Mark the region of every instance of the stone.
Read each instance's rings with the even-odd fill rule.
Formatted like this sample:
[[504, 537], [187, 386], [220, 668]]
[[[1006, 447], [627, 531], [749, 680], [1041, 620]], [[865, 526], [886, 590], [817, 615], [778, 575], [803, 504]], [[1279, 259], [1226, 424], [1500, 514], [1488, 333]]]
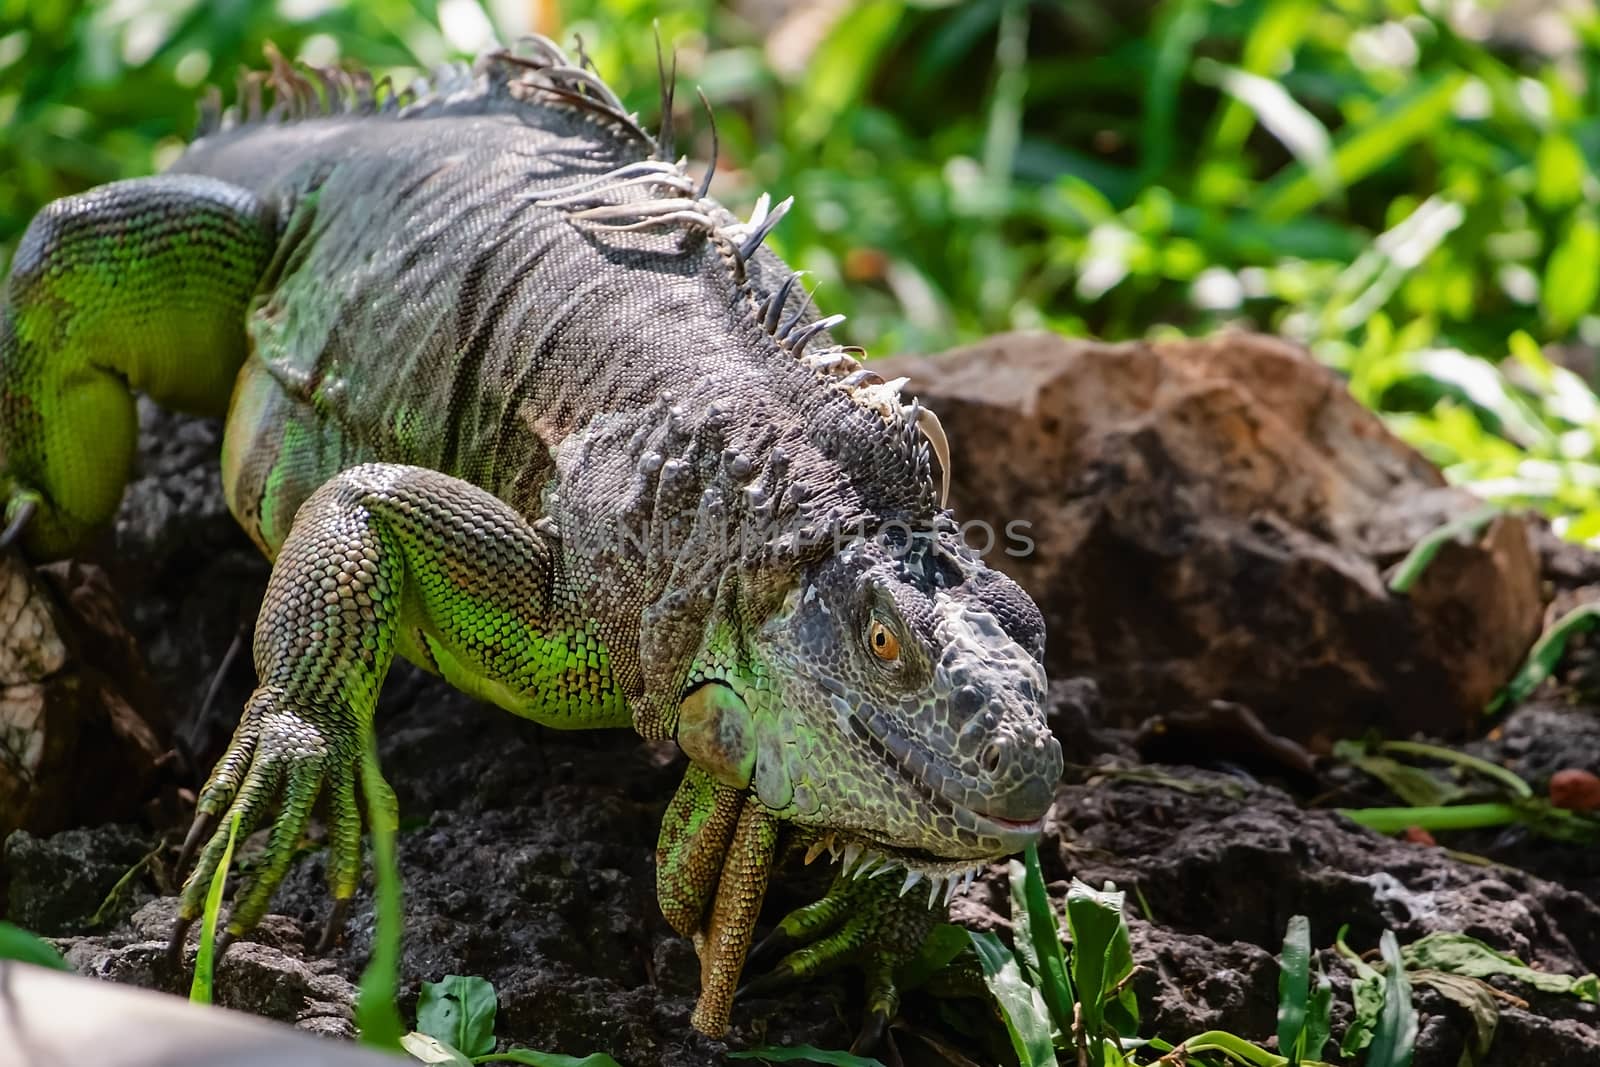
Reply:
[[[143, 862], [154, 846], [154, 835], [129, 826], [110, 824], [93, 828], [73, 829], [42, 838], [20, 829], [6, 839], [0, 862], [7, 888], [5, 914], [9, 920], [33, 932], [52, 937], [87, 923], [99, 910], [122, 878]], [[103, 918], [114, 920], [131, 909], [114, 901]], [[135, 880], [134, 893], [143, 882]]]
[[1053, 677], [1088, 676], [1098, 683], [1110, 722], [1133, 726], [1150, 713], [1225, 700], [1249, 707], [1269, 729], [1320, 749], [1374, 727], [1391, 736], [1461, 734], [1515, 669], [1539, 630], [1541, 602], [1538, 560], [1525, 519], [1501, 515], [1481, 534], [1447, 542], [1407, 595], [1389, 592], [1386, 580], [1423, 535], [1480, 507], [1351, 397], [1336, 375], [1289, 343], [1229, 332], [1206, 340], [1108, 344], [1037, 334], [1006, 334], [935, 358], [897, 357], [872, 364], [885, 377], [909, 376], [908, 390], [939, 413], [953, 452], [952, 505], [968, 526], [969, 542], [1021, 583], [1039, 603], [1047, 621], [1047, 668]]

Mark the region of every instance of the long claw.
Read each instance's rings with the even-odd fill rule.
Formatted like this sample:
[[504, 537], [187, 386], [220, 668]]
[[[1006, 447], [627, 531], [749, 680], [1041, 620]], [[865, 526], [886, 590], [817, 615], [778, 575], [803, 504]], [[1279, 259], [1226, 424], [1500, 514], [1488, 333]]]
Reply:
[[209, 838], [215, 830], [221, 814], [213, 812], [197, 812], [195, 819], [181, 847], [175, 870], [180, 876], [188, 869], [201, 842]]
[[166, 950], [166, 958], [174, 970], [181, 969], [184, 963], [184, 950], [187, 933], [195, 919], [180, 917], [175, 920]]
[[334, 902], [326, 924], [314, 950], [315, 955], [324, 955], [332, 949], [343, 931], [351, 901], [350, 898], [338, 898]]
[[786, 955], [799, 944], [798, 940], [779, 926], [752, 948], [746, 959], [746, 968], [758, 970]]
[[795, 973], [786, 961], [779, 964], [770, 971], [747, 982], [737, 990], [736, 997], [759, 995], [776, 991], [784, 987], [795, 977]]
[[35, 499], [26, 498], [18, 507], [14, 516], [10, 522], [0, 534], [0, 551], [4, 551], [12, 545], [26, 528], [38, 510], [38, 503]]
[[880, 1009], [874, 1009], [867, 1014], [855, 1040], [849, 1050], [851, 1054], [861, 1056], [872, 1055], [882, 1044], [891, 1020], [888, 1013]]

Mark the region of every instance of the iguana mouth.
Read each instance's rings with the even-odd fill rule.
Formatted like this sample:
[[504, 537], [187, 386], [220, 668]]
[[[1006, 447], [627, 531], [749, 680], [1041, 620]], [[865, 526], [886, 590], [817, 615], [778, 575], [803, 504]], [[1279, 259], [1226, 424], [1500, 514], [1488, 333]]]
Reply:
[[823, 832], [813, 840], [803, 859], [808, 865], [825, 852], [842, 863], [841, 873], [853, 878], [875, 878], [897, 868], [905, 872], [899, 895], [904, 896], [923, 880], [928, 883], [928, 903], [931, 908], [942, 896], [947, 905], [958, 891], [964, 891], [987, 865], [1004, 856], [995, 856], [973, 860], [951, 860], [922, 849], [895, 845], [856, 832], [839, 830]]
[[[935, 769], [929, 757], [906, 738], [879, 722], [883, 736], [873, 730], [850, 710], [848, 720], [852, 732], [867, 743], [874, 753], [894, 768], [901, 779], [909, 784], [933, 807], [951, 816], [961, 828], [975, 835], [1000, 838], [1003, 848], [994, 858], [1019, 851], [1038, 836], [1042, 830], [1045, 816], [1044, 812], [1030, 820], [1016, 820], [985, 813], [953, 799], [937, 786], [949, 780], [945, 775], [938, 775], [938, 785], [924, 777]], [[937, 858], [948, 862], [948, 857]]]

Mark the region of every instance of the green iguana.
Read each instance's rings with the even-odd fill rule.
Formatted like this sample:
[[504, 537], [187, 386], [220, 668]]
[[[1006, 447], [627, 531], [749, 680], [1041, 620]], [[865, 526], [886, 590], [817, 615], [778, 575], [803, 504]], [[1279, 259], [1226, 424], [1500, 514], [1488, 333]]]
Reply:
[[221, 859], [232, 814], [242, 834], [271, 822], [264, 859], [236, 892], [226, 936], [244, 935], [264, 914], [319, 796], [328, 804], [332, 938], [360, 878], [361, 778], [369, 818], [393, 816], [373, 752], [374, 699], [397, 653], [477, 697], [554, 728], [625, 727], [679, 744], [690, 763], [662, 824], [658, 852], [659, 906], [703, 961], [695, 1027], [722, 1035], [779, 845], [843, 856], [830, 894], [780, 924], [786, 978], [853, 961], [868, 972], [870, 1028], [895, 1010], [894, 968], [914, 953], [961, 876], [1036, 839], [1063, 762], [1044, 719], [1043, 620], [1030, 598], [962, 546], [934, 473], [949, 478], [938, 422], [832, 340], [785, 265], [761, 244], [790, 201], [739, 222], [674, 157], [668, 79], [660, 135], [648, 136], [585, 61], [532, 38], [402, 95], [360, 73], [294, 68], [272, 53], [272, 72], [245, 76], [237, 108], [203, 105], [201, 133], [166, 175], [109, 184], [46, 206], [19, 243], [0, 315], [0, 442], [7, 529], [36, 560], [68, 554], [114, 515], [135, 454], [135, 391], [178, 409], [226, 416], [222, 477], [229, 509], [274, 564], [252, 646], [259, 683], [203, 792], [181, 862], [199, 856], [183, 890], [175, 953]]

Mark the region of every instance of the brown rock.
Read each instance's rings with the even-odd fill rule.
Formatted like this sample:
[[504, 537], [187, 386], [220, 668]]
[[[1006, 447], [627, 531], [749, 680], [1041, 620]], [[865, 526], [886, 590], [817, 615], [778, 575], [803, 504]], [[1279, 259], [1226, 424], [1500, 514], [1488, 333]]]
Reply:
[[1549, 783], [1549, 795], [1551, 803], [1556, 807], [1573, 811], [1588, 812], [1600, 810], [1600, 777], [1587, 770], [1576, 768], [1566, 768], [1553, 774]]
[[129, 697], [144, 695], [137, 652], [116, 621], [119, 612], [99, 570], [72, 563], [34, 571], [13, 552], [0, 554], [0, 840], [18, 828], [44, 833], [77, 824], [123, 818], [141, 796], [162, 750], [146, 715], [136, 711]]
[[[1541, 605], [1537, 562], [1524, 520], [1502, 515], [1480, 536], [1447, 543], [1407, 596], [1389, 593], [1385, 575], [1425, 533], [1480, 506], [1350, 397], [1339, 378], [1292, 345], [1267, 337], [1228, 333], [1208, 340], [1109, 344], [1013, 333], [935, 358], [898, 357], [873, 364], [886, 377], [904, 375], [942, 419], [953, 453], [952, 504], [961, 520], [985, 520], [995, 536], [987, 559], [1019, 580], [1038, 599], [1048, 624], [1047, 666], [1054, 676], [1087, 675], [1099, 682], [1111, 719], [1132, 726], [1150, 713], [1222, 699], [1253, 708], [1270, 730], [1317, 746], [1376, 727], [1391, 735], [1460, 733], [1513, 670], [1537, 633]], [[973, 527], [968, 542], [982, 550], [989, 532]]]

